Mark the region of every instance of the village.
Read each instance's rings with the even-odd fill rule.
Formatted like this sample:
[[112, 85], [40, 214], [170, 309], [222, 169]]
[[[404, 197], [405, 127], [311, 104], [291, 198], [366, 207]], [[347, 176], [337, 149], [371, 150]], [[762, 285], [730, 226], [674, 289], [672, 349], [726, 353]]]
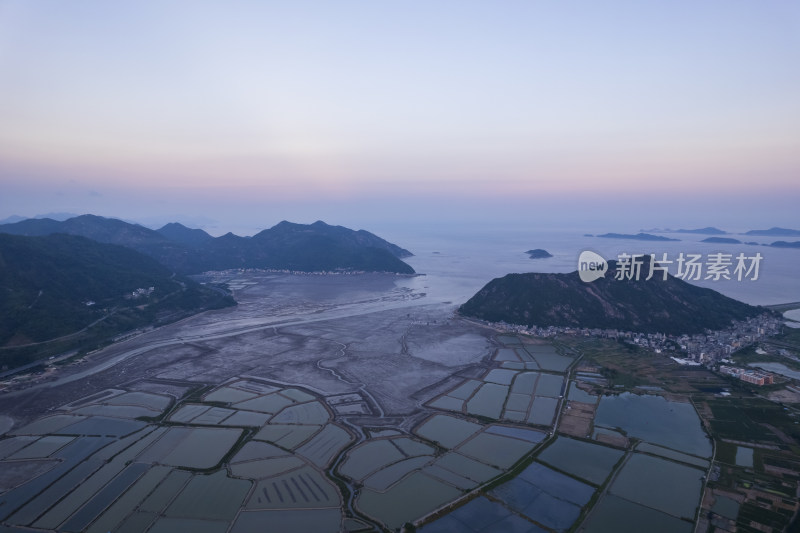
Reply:
[[[717, 369], [722, 373], [756, 385], [766, 385], [775, 383], [775, 378], [772, 373], [752, 368], [742, 368], [734, 366], [730, 356], [740, 350], [781, 333], [787, 327], [782, 319], [771, 314], [765, 313], [747, 320], [734, 322], [729, 329], [718, 331], [707, 331], [701, 334], [687, 335], [668, 335], [660, 333], [644, 333], [612, 329], [584, 328], [550, 326], [546, 327], [513, 325], [502, 322], [485, 324], [508, 333], [514, 333], [543, 338], [565, 335], [612, 339], [638, 346], [660, 354], [666, 354], [679, 364], [691, 366], [704, 366], [711, 369]], [[779, 347], [759, 346], [758, 351], [763, 354], [773, 351], [778, 355], [791, 357], [788, 351]]]

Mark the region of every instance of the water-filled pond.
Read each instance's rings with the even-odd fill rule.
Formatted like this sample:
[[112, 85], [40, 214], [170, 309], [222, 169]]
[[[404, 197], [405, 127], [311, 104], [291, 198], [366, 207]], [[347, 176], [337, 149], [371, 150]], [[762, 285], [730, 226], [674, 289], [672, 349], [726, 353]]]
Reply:
[[416, 433], [422, 437], [438, 443], [447, 448], [453, 448], [482, 429], [478, 424], [447, 415], [434, 415], [423, 424], [416, 429]]
[[367, 442], [350, 451], [347, 458], [339, 467], [339, 471], [352, 479], [360, 480], [368, 475], [384, 466], [391, 464], [404, 458], [404, 455], [387, 439], [381, 439]]
[[336, 507], [340, 505], [341, 500], [335, 485], [316, 470], [308, 466], [259, 481], [249, 498], [247, 504], [247, 509], [311, 509], [323, 507]]
[[556, 442], [549, 446], [538, 456], [539, 460], [559, 469], [596, 484], [602, 484], [611, 472], [616, 464], [623, 455], [623, 451], [600, 445], [563, 437], [559, 437]]
[[753, 467], [753, 457], [754, 449], [745, 447], [739, 446], [737, 448], [735, 461], [738, 466]]
[[253, 438], [257, 440], [261, 440], [271, 442], [285, 448], [293, 449], [305, 441], [321, 429], [321, 426], [313, 425], [270, 424], [261, 429]]
[[593, 509], [592, 513], [588, 519], [582, 526], [582, 530], [586, 533], [606, 533], [612, 531], [616, 533], [640, 533], [644, 531], [651, 533], [690, 533], [695, 530], [693, 523], [679, 519], [659, 511], [640, 505], [610, 494], [605, 494]]
[[458, 448], [459, 453], [475, 458], [484, 463], [505, 469], [509, 468], [524, 455], [533, 448], [534, 444], [518, 439], [484, 432], [474, 437]]
[[568, 395], [568, 400], [573, 401], [585, 403], [596, 404], [598, 400], [598, 396], [592, 395], [577, 387], [577, 383], [573, 381], [570, 384]]
[[435, 465], [480, 483], [487, 481], [500, 474], [502, 471], [495, 468], [455, 452], [450, 452], [442, 456], [435, 461]]
[[691, 404], [671, 401], [657, 395], [636, 395], [629, 392], [614, 396], [603, 396], [600, 401], [595, 419], [595, 425], [611, 428], [621, 428], [630, 436], [686, 453], [703, 457], [711, 457], [712, 450], [710, 442], [701, 425], [699, 417]]
[[351, 435], [346, 431], [340, 427], [333, 424], [328, 424], [316, 435], [309, 441], [297, 449], [297, 453], [305, 457], [318, 467], [325, 467], [338, 452], [352, 440]]
[[364, 486], [380, 492], [384, 491], [408, 474], [415, 470], [422, 468], [427, 463], [434, 458], [431, 456], [419, 456], [399, 461], [376, 472], [364, 480]]
[[664, 459], [636, 453], [630, 456], [614, 480], [610, 488], [611, 493], [631, 501], [666, 513], [679, 518], [694, 519], [696, 508], [699, 504], [703, 481], [704, 471]]
[[394, 485], [387, 492], [381, 493], [368, 489], [363, 489], [358, 498], [357, 503], [358, 507], [367, 514], [377, 518], [392, 528], [398, 528], [408, 521], [412, 521], [431, 512], [447, 502], [452, 501], [461, 494], [460, 490], [452, 486], [420, 472], [415, 472]]
[[500, 503], [483, 497], [478, 497], [441, 518], [420, 528], [420, 533], [449, 533], [458, 532], [481, 533], [509, 532], [528, 533], [545, 533], [542, 529], [537, 527], [525, 519], [513, 513], [506, 507]]
[[563, 376], [550, 374], [542, 374], [538, 380], [535, 392], [536, 396], [545, 396], [555, 398], [561, 396], [564, 380]]
[[491, 495], [500, 500], [516, 511], [540, 523], [556, 530], [564, 531], [570, 528], [580, 515], [581, 509], [590, 499], [595, 492], [595, 488], [537, 463], [533, 463], [515, 478], [501, 485], [492, 491]]
[[529, 423], [541, 425], [549, 425], [552, 423], [558, 403], [558, 399], [547, 397], [536, 396], [532, 404], [530, 414], [528, 418]]
[[[336, 533], [340, 531], [342, 521], [341, 510], [337, 508], [326, 508], [324, 509], [283, 510], [265, 510], [241, 512], [232, 528], [230, 533], [259, 533], [264, 531], [265, 524], [269, 524], [272, 530], [289, 532], [312, 531], [316, 533]], [[190, 528], [188, 529], [175, 529], [170, 531], [196, 531]]]
[[508, 386], [491, 383], [485, 383], [475, 393], [467, 403], [467, 411], [470, 413], [495, 419], [499, 419], [509, 390]]

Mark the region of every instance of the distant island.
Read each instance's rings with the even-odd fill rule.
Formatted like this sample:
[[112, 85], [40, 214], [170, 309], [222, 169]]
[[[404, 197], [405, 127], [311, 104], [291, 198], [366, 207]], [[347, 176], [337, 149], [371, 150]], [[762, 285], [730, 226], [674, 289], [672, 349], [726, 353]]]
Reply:
[[645, 229], [639, 230], [644, 233], [678, 233], [691, 234], [714, 235], [724, 235], [729, 233], [715, 227], [704, 227], [706, 228], [688, 229], [678, 229], [674, 230], [669, 228], [660, 229], [662, 228]]
[[529, 258], [534, 259], [540, 259], [554, 257], [549, 252], [543, 249], [534, 249], [524, 252], [529, 255]]
[[[566, 274], [540, 273], [510, 274], [491, 281], [460, 307], [459, 312], [463, 315], [490, 321], [541, 327], [554, 326], [588, 328], [613, 329], [645, 333], [688, 334], [700, 333], [707, 329], [718, 330], [728, 328], [733, 320], [742, 320], [756, 316], [764, 312], [763, 308], [751, 306], [730, 298], [710, 289], [698, 287], [671, 276], [664, 280], [659, 275], [646, 282], [643, 275], [639, 280], [616, 280], [613, 273], [616, 269], [616, 261], [609, 261], [607, 276], [590, 283], [582, 282], [577, 272]], [[647, 273], [648, 264], [646, 260], [642, 270]]]
[[701, 242], [707, 243], [726, 244], [743, 244], [740, 240], [734, 238], [716, 237], [710, 237], [702, 240]]
[[788, 241], [777, 241], [770, 244], [769, 246], [780, 248], [800, 248], [800, 241], [786, 242]]
[[675, 230], [675, 233], [700, 234], [709, 235], [724, 235], [728, 233], [722, 230], [715, 227], [704, 227], [706, 228], [690, 229], [683, 229]]
[[682, 233], [689, 234], [714, 235], [724, 235], [729, 233], [725, 231], [714, 227], [704, 227], [706, 228], [688, 229], [682, 229], [672, 230], [666, 229], [662, 232]]
[[671, 238], [641, 232], [637, 234], [630, 234], [608, 233], [597, 235], [597, 237], [615, 239], [623, 239], [647, 241], [679, 241], [679, 239]]
[[800, 230], [791, 229], [776, 227], [764, 230], [751, 230], [745, 233], [745, 235], [756, 236], [770, 236], [793, 237], [800, 237]]
[[30, 236], [41, 236], [59, 233], [82, 236], [100, 242], [125, 246], [149, 256], [179, 274], [198, 274], [206, 271], [236, 268], [257, 268], [308, 272], [331, 271], [360, 271], [414, 274], [414, 269], [401, 260], [414, 254], [365, 230], [356, 231], [340, 226], [333, 226], [320, 221], [307, 225], [284, 221], [251, 237], [241, 237], [231, 233], [215, 238], [200, 229], [191, 229], [177, 223], [168, 224], [156, 231], [120, 220], [90, 215], [82, 215], [62, 221], [51, 219], [28, 219], [10, 224], [0, 225], [0, 233]]

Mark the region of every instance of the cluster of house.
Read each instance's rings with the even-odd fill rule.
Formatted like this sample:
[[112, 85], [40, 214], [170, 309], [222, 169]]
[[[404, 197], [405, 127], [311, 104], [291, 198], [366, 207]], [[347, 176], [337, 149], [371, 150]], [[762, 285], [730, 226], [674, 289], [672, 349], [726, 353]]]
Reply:
[[679, 341], [681, 347], [691, 359], [704, 364], [714, 364], [725, 358], [736, 351], [782, 332], [784, 325], [781, 319], [765, 314], [745, 321], [737, 322], [728, 330], [718, 331], [708, 331], [704, 334], [691, 336], [682, 336]]
[[129, 298], [136, 299], [145, 297], [149, 297], [154, 291], [156, 289], [152, 286], [148, 288], [138, 288], [130, 293], [128, 296]]
[[287, 274], [308, 276], [312, 275], [316, 276], [341, 275], [355, 275], [368, 273], [366, 271], [346, 270], [331, 270], [315, 271], [311, 272], [294, 270], [282, 269], [243, 268], [237, 268], [218, 271], [210, 271], [203, 274], [207, 276], [222, 277], [247, 273]]
[[[491, 326], [506, 332], [524, 334], [539, 337], [553, 337], [557, 335], [572, 335], [614, 339], [651, 349], [657, 353], [671, 352], [683, 356], [672, 358], [682, 364], [712, 367], [718, 364], [733, 353], [768, 337], [781, 333], [784, 326], [783, 320], [773, 315], [765, 314], [743, 321], [734, 322], [730, 328], [720, 331], [707, 330], [704, 334], [686, 335], [668, 335], [660, 333], [641, 333], [611, 329], [563, 327], [530, 327], [503, 323], [492, 323]], [[735, 376], [744, 381], [760, 385], [773, 383], [772, 374], [761, 371], [723, 366], [730, 371], [724, 373]]]

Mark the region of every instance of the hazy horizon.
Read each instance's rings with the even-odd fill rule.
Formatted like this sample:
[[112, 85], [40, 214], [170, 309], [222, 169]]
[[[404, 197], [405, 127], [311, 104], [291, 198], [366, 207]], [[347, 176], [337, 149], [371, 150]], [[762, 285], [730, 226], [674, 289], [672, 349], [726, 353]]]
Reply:
[[[338, 210], [306, 208], [300, 209], [293, 205], [265, 213], [261, 216], [236, 213], [215, 217], [208, 213], [159, 213], [149, 209], [139, 209], [135, 206], [130, 210], [121, 210], [132, 214], [128, 217], [115, 210], [32, 212], [21, 215], [15, 211], [0, 221], [15, 215], [25, 218], [41, 218], [50, 215], [58, 219], [89, 214], [117, 219], [155, 229], [172, 222], [178, 222], [190, 228], [199, 228], [216, 237], [230, 232], [240, 236], [251, 236], [284, 220], [307, 225], [320, 220], [328, 224], [366, 230], [384, 237], [386, 232], [399, 235], [430, 232], [446, 234], [481, 231], [489, 234], [508, 231], [539, 233], [564, 231], [579, 234], [589, 233], [596, 234], [609, 232], [632, 233], [654, 229], [664, 230], [693, 229], [711, 226], [724, 230], [733, 236], [755, 229], [767, 229], [776, 226], [800, 230], [800, 223], [795, 218], [770, 215], [743, 219], [732, 210], [728, 215], [711, 218], [701, 216], [685, 216], [685, 212], [674, 216], [647, 216], [646, 210], [633, 218], [610, 209], [606, 216], [592, 210], [569, 212], [508, 216], [508, 212], [493, 213], [489, 211], [469, 217], [418, 217], [404, 220], [396, 216], [380, 216], [362, 211], [354, 215], [345, 209]], [[485, 209], [487, 206], [471, 205], [472, 210]]]
[[255, 232], [283, 220], [329, 223], [377, 231], [387, 227], [428, 228], [445, 225], [550, 226], [587, 231], [631, 231], [642, 228], [718, 226], [734, 231], [775, 226], [800, 227], [796, 208], [800, 185], [800, 4], [677, 1], [669, 4], [507, 2], [502, 7], [476, 2], [415, 2], [399, 4], [234, 2], [221, 5], [192, 2], [105, 2], [35, 3], [12, 0], [0, 3], [0, 177], [0, 218], [57, 212], [90, 213], [156, 225], [174, 220], [218, 234]]

